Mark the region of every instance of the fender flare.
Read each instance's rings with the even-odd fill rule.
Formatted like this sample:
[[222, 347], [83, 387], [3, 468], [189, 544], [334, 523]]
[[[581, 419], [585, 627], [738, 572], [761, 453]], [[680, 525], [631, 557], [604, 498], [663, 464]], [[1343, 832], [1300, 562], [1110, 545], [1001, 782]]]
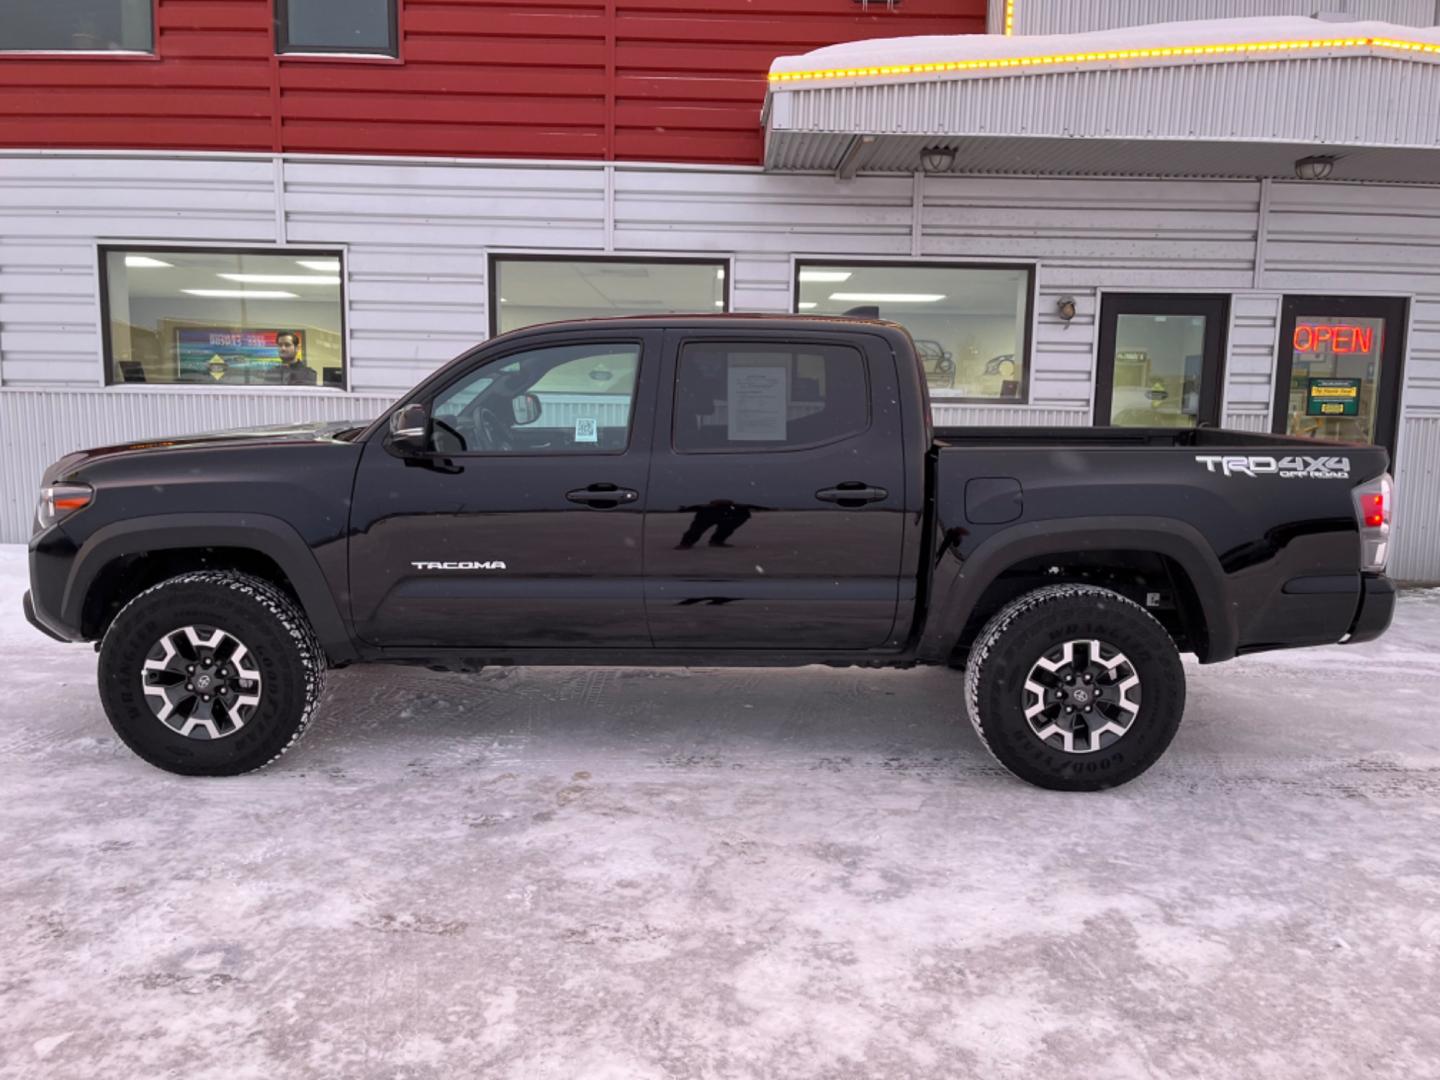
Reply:
[[1226, 593], [1226, 576], [1215, 553], [1196, 527], [1175, 519], [1151, 517], [1082, 517], [1027, 523], [1006, 528], [983, 541], [968, 558], [961, 560], [951, 551], [950, 564], [937, 566], [932, 595], [932, 611], [919, 650], [921, 657], [938, 661], [948, 657], [958, 643], [971, 614], [987, 588], [1008, 568], [1030, 558], [1069, 552], [1114, 549], [1152, 552], [1171, 558], [1185, 571], [1197, 596], [1204, 619], [1204, 640], [1199, 653], [1202, 662], [1211, 663], [1235, 657], [1239, 632]]
[[117, 558], [146, 551], [217, 547], [250, 549], [265, 555], [278, 565], [294, 588], [305, 614], [332, 663], [355, 660], [359, 656], [337, 603], [310, 547], [287, 521], [269, 515], [219, 512], [154, 515], [111, 523], [97, 530], [81, 544], [60, 603], [63, 622], [70, 626], [80, 628], [85, 600], [102, 570]]

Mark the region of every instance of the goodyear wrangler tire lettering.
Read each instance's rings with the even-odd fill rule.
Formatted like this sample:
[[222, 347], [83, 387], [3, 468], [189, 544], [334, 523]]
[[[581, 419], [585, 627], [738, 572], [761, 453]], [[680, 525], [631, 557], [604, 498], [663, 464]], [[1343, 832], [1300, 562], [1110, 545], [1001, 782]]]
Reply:
[[[1023, 595], [1001, 609], [985, 626], [971, 651], [966, 673], [966, 706], [972, 725], [993, 758], [1022, 780], [1055, 790], [1088, 791], [1117, 786], [1137, 777], [1159, 759], [1177, 731], [1185, 700], [1184, 675], [1177, 650], [1167, 631], [1146, 610], [1114, 591], [1088, 585], [1051, 585]], [[1080, 641], [1106, 643], [1093, 662], [1084, 650], [1066, 647]], [[1089, 703], [1094, 727], [1083, 721], [1078, 731], [1073, 725]], [[1092, 693], [1095, 685], [1102, 686], [1103, 712]], [[1036, 682], [1036, 668], [1047, 673], [1044, 682]], [[1074, 693], [1085, 688], [1084, 702]]]
[[[307, 620], [290, 597], [268, 581], [233, 571], [201, 571], [177, 575], [142, 592], [120, 611], [102, 641], [98, 669], [101, 701], [117, 735], [141, 758], [162, 769], [185, 775], [236, 775], [264, 767], [279, 758], [302, 737], [318, 704], [325, 683], [326, 657]], [[200, 626], [246, 642], [247, 689], [263, 688], [241, 724], [214, 733], [223, 737], [199, 738], [163, 721], [153, 706], [155, 697], [146, 677], [153, 671], [154, 644], [167, 638], [177, 627]]]

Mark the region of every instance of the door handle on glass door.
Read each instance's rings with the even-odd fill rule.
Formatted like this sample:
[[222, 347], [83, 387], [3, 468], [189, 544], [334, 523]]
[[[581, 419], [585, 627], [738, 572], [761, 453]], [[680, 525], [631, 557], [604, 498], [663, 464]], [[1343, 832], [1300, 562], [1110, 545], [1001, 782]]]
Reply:
[[850, 507], [883, 500], [888, 497], [888, 491], [883, 488], [870, 486], [858, 481], [840, 483], [834, 487], [819, 490], [814, 494], [817, 500], [834, 503], [844, 506]]

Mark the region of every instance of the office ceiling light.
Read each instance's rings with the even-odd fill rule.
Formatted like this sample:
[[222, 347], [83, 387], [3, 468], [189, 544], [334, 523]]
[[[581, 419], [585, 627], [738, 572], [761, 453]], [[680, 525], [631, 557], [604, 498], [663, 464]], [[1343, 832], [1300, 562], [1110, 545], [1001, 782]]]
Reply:
[[799, 273], [799, 279], [801, 283], [842, 283], [850, 279], [852, 272], [816, 270], [802, 269]]
[[226, 280], [247, 284], [302, 285], [322, 285], [331, 286], [340, 284], [339, 276], [270, 274], [254, 273], [218, 273], [219, 277]]
[[296, 260], [297, 265], [314, 271], [338, 273], [340, 269], [340, 259], [323, 259], [307, 260]]
[[833, 301], [882, 303], [922, 303], [937, 302], [945, 299], [947, 294], [899, 293], [844, 292], [831, 293], [829, 299]]
[[921, 151], [921, 162], [923, 170], [929, 174], [935, 174], [947, 172], [953, 168], [957, 152], [952, 148], [946, 147], [928, 147]]
[[287, 299], [298, 298], [298, 294], [286, 291], [272, 290], [182, 289], [181, 292], [193, 296], [211, 298], [258, 299]]
[[817, 307], [817, 302], [807, 302], [803, 301], [798, 303], [798, 310], [811, 310]]
[[802, 81], [891, 77], [938, 73], [984, 71], [1143, 60], [1179, 60], [1220, 57], [1282, 59], [1291, 56], [1302, 57], [1317, 50], [1379, 50], [1423, 56], [1433, 59], [1440, 58], [1440, 43], [1376, 37], [1347, 37], [1138, 47], [1081, 53], [1060, 53], [1026, 56], [912, 63], [802, 71], [769, 72], [768, 79], [772, 84]]
[[1295, 163], [1295, 175], [1301, 180], [1321, 180], [1328, 179], [1333, 173], [1336, 157], [1327, 155], [1319, 155], [1298, 159]]
[[124, 261], [126, 268], [172, 268], [174, 264], [158, 259], [142, 255], [126, 255]]

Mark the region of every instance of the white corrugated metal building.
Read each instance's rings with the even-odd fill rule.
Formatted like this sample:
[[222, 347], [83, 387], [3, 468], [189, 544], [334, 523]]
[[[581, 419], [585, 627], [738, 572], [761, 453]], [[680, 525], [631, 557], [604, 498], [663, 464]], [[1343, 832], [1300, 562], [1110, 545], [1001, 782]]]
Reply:
[[[4, 152], [0, 171], [0, 541], [26, 537], [42, 467], [78, 445], [307, 418], [372, 418], [410, 384], [507, 323], [498, 266], [522, 289], [524, 255], [570, 256], [576, 266], [707, 259], [721, 285], [716, 308], [775, 313], [872, 300], [871, 293], [807, 293], [806, 280], [923, 280], [926, 272], [1019, 268], [1024, 278], [1015, 352], [988, 359], [999, 394], [932, 387], [940, 423], [1079, 425], [1120, 418], [1123, 393], [1177, 417], [1251, 430], [1285, 430], [1310, 411], [1307, 384], [1354, 384], [1376, 439], [1393, 445], [1400, 493], [1391, 573], [1403, 579], [1440, 579], [1440, 31], [1414, 29], [1434, 21], [1433, 3], [1357, 4], [1397, 25], [1308, 20], [1181, 24], [1057, 39], [1000, 36], [957, 46], [935, 38], [846, 47], [779, 62], [766, 108], [767, 158], [764, 168], [201, 154]], [[339, 261], [338, 377], [326, 386], [210, 386], [120, 380], [145, 365], [107, 335], [121, 267], [170, 266], [189, 248]], [[1173, 318], [1194, 331], [1174, 373], [1137, 345]], [[1018, 33], [1076, 29], [1055, 13], [1080, 7], [1030, 2], [1008, 12]], [[1338, 354], [1330, 368], [1297, 346], [1324, 338]], [[1093, 4], [1099, 25], [1125, 3]]]

